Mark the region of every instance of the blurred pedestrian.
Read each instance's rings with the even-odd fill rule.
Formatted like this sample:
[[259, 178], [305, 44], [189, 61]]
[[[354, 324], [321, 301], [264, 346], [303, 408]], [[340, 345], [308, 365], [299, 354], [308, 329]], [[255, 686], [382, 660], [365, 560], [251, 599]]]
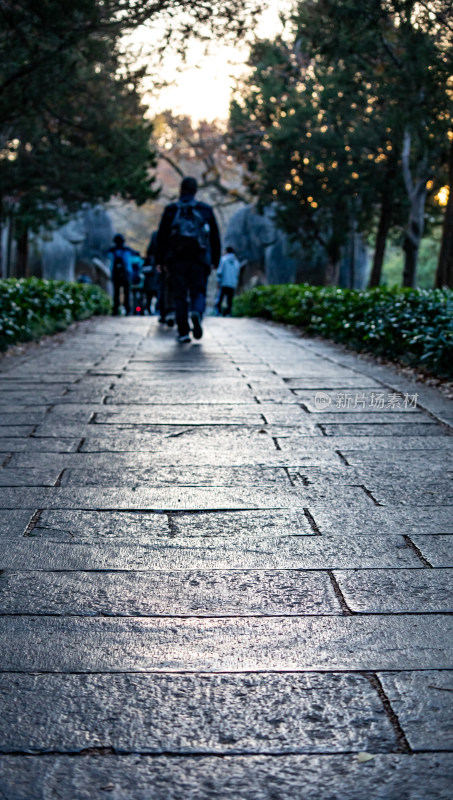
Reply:
[[131, 279], [131, 285], [133, 309], [133, 313], [136, 315], [144, 315], [144, 300], [143, 296], [144, 280], [142, 273], [142, 268], [144, 261], [139, 252], [131, 248], [127, 248], [130, 252], [132, 276]]
[[162, 267], [167, 267], [173, 283], [178, 334], [178, 341], [183, 342], [190, 342], [189, 311], [191, 318], [194, 339], [201, 339], [203, 332], [201, 323], [206, 304], [206, 294], [207, 280], [212, 266], [216, 268], [219, 262], [221, 249], [218, 226], [212, 207], [195, 199], [198, 186], [195, 177], [185, 177], [181, 184], [179, 201], [171, 204], [165, 208], [159, 227], [156, 246], [156, 261]]
[[[233, 247], [227, 246], [225, 255], [221, 258], [217, 272], [217, 277], [219, 288], [219, 298], [216, 305], [216, 308], [219, 314], [227, 315], [231, 315], [233, 298], [238, 285], [241, 266], [239, 261], [236, 256]], [[223, 299], [226, 299], [227, 303], [226, 309], [222, 310]]]
[[160, 280], [160, 275], [157, 270], [155, 257], [157, 236], [157, 231], [153, 231], [150, 242], [146, 253], [144, 265], [142, 269], [143, 283], [143, 300], [144, 306], [150, 316], [152, 314], [151, 305], [155, 297], [158, 306], [158, 296]]
[[120, 291], [123, 290], [123, 302], [126, 314], [130, 314], [130, 287], [132, 276], [131, 254], [129, 248], [126, 247], [124, 238], [120, 233], [114, 236], [114, 244], [109, 251], [109, 257], [111, 269], [111, 278], [113, 285], [113, 315], [119, 314], [120, 300]]

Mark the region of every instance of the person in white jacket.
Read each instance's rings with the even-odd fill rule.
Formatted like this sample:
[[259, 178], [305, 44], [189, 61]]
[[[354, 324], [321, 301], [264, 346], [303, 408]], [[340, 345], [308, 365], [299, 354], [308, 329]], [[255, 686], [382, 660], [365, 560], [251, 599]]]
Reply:
[[[241, 266], [239, 261], [236, 256], [233, 247], [227, 246], [225, 255], [223, 255], [220, 261], [217, 272], [217, 278], [219, 286], [219, 298], [216, 305], [216, 308], [219, 314], [230, 315], [232, 310], [232, 303], [235, 291], [238, 285]], [[227, 301], [226, 310], [222, 310], [222, 304], [225, 297]]]

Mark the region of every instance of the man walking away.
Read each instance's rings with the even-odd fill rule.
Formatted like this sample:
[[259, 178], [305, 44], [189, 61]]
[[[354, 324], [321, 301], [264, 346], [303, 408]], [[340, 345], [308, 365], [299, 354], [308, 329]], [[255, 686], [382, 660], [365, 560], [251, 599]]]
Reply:
[[[219, 297], [216, 307], [219, 314], [223, 313], [224, 316], [231, 315], [232, 309], [232, 303], [235, 291], [238, 285], [241, 266], [236, 256], [233, 248], [230, 246], [226, 248], [226, 254], [221, 258], [217, 273], [217, 278], [220, 290]], [[227, 301], [227, 309], [222, 312], [222, 304], [225, 297]]]
[[201, 322], [206, 303], [206, 294], [207, 280], [212, 267], [216, 268], [219, 262], [221, 249], [219, 231], [212, 207], [195, 199], [198, 186], [195, 177], [185, 177], [181, 184], [179, 202], [170, 204], [165, 208], [158, 231], [156, 251], [156, 261], [163, 268], [167, 267], [173, 280], [178, 338], [180, 342], [190, 342], [189, 309], [188, 294], [190, 298], [190, 312], [194, 339], [200, 339], [203, 333]]
[[130, 250], [125, 245], [124, 237], [120, 234], [114, 236], [114, 245], [109, 251], [109, 256], [111, 268], [111, 278], [113, 285], [114, 294], [113, 303], [113, 315], [117, 315], [119, 311], [120, 299], [120, 289], [123, 288], [125, 310], [127, 315], [130, 314], [130, 285], [132, 276], [131, 255]]

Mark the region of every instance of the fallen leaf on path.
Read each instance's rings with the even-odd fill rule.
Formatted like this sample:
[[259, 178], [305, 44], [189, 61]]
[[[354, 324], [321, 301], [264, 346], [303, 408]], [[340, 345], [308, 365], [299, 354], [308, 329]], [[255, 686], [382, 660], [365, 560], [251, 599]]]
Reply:
[[375, 755], [365, 752], [359, 752], [357, 756], [357, 761], [361, 763], [364, 763], [369, 761], [375, 758]]

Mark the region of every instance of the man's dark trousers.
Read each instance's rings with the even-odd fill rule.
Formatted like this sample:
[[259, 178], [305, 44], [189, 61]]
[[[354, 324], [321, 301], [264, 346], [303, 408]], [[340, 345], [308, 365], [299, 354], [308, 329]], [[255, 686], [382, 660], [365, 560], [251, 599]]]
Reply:
[[198, 312], [201, 316], [205, 310], [206, 302], [206, 288], [209, 271], [208, 267], [204, 263], [189, 261], [179, 262], [172, 264], [171, 273], [173, 280], [176, 316], [179, 335], [183, 336], [188, 334], [190, 329], [188, 319], [189, 310], [188, 295], [190, 298], [190, 312]]
[[222, 314], [222, 307], [223, 299], [226, 298], [227, 300], [227, 306], [226, 311], [223, 312], [224, 315], [232, 313], [232, 304], [235, 291], [233, 287], [224, 286], [221, 287], [220, 296], [217, 305], [218, 312]]
[[113, 307], [113, 313], [114, 315], [118, 314], [120, 301], [120, 288], [123, 287], [124, 297], [124, 304], [127, 314], [131, 313], [130, 312], [130, 287], [128, 281], [115, 281], [113, 285], [114, 290]]

